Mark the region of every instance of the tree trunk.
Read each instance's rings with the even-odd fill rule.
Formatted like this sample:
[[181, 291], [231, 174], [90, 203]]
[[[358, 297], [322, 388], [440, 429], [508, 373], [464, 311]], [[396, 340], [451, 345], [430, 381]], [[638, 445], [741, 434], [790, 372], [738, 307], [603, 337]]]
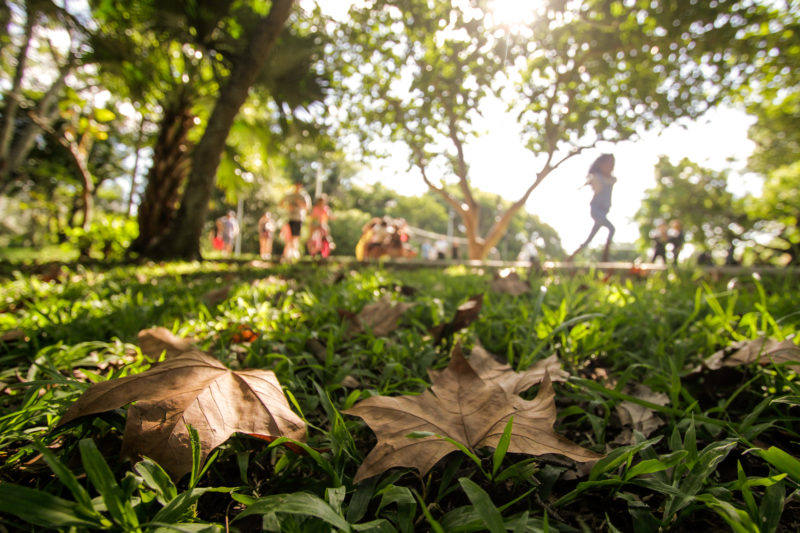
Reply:
[[81, 229], [87, 230], [91, 221], [92, 209], [92, 195], [94, 188], [94, 181], [88, 168], [87, 155], [82, 152], [75, 142], [71, 142], [67, 147], [81, 179], [82, 189], [81, 193], [82, 199], [82, 218]]
[[17, 56], [17, 64], [11, 89], [4, 98], [5, 104], [2, 127], [0, 125], [0, 176], [5, 176], [5, 170], [8, 166], [8, 159], [11, 142], [15, 128], [15, 123], [20, 100], [22, 96], [22, 80], [24, 76], [27, 60], [28, 52], [33, 35], [34, 19], [33, 12], [28, 8], [24, 30], [23, 41]]
[[246, 99], [250, 88], [263, 68], [270, 53], [289, 15], [294, 0], [273, 0], [268, 16], [261, 19], [254, 29], [242, 55], [235, 61], [229, 78], [221, 89], [205, 131], [194, 152], [190, 174], [178, 214], [167, 234], [146, 250], [143, 254], [153, 258], [195, 259], [200, 257], [199, 244], [208, 208], [208, 203], [215, 183], [216, 173], [229, 131], [240, 108]]
[[183, 91], [175, 102], [165, 110], [154, 152], [152, 165], [148, 173], [146, 188], [138, 209], [138, 217], [139, 234], [130, 247], [131, 251], [141, 254], [145, 253], [167, 231], [175, 216], [181, 187], [188, 176], [191, 163], [188, 135], [194, 124], [194, 116], [191, 111], [191, 98], [187, 91]]
[[58, 97], [65, 84], [67, 75], [71, 72], [75, 62], [74, 54], [70, 53], [66, 63], [61, 68], [58, 76], [42, 98], [37, 104], [35, 109], [28, 112], [32, 120], [13, 141], [8, 152], [4, 165], [0, 166], [0, 191], [11, 182], [11, 174], [17, 170], [34, 145], [37, 136], [41, 134], [44, 128], [52, 124], [58, 114]]

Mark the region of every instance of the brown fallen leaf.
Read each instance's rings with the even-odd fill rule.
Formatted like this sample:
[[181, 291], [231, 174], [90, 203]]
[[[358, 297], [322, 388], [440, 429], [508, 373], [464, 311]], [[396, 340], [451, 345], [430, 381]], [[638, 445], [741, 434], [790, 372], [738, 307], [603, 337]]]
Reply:
[[157, 327], [140, 331], [138, 335], [138, 342], [141, 352], [145, 355], [151, 358], [157, 358], [165, 351], [165, 358], [169, 359], [189, 350], [197, 349], [195, 344], [196, 340], [192, 338], [182, 338], [175, 335], [167, 329], [162, 327]]
[[0, 334], [0, 343], [14, 343], [20, 341], [28, 341], [29, 339], [24, 331], [20, 329], [13, 329]]
[[223, 302], [227, 297], [231, 289], [231, 285], [229, 284], [221, 287], [217, 289], [212, 290], [206, 293], [202, 298], [205, 303], [210, 306], [214, 306], [219, 304]]
[[717, 370], [723, 367], [731, 367], [745, 365], [757, 362], [765, 366], [773, 362], [777, 364], [790, 362], [797, 363], [788, 366], [795, 371], [800, 371], [800, 349], [791, 338], [782, 341], [764, 337], [754, 340], [737, 342], [727, 348], [714, 353], [702, 363], [708, 370]]
[[509, 452], [538, 455], [554, 453], [564, 455], [576, 461], [588, 461], [598, 459], [600, 455], [583, 448], [556, 434], [553, 430], [556, 414], [553, 389], [549, 377], [545, 376], [538, 394], [534, 400], [527, 401], [516, 395], [509, 395], [500, 385], [484, 382], [463, 356], [460, 347], [456, 345], [448, 368], [442, 372], [429, 374], [434, 385], [420, 395], [395, 397], [375, 396], [362, 401], [344, 413], [361, 417], [376, 433], [378, 442], [357, 471], [354, 482], [379, 474], [393, 467], [414, 467], [424, 476], [441, 458], [459, 448], [445, 440], [434, 436], [411, 438], [406, 435], [415, 432], [430, 432], [453, 439], [472, 449], [485, 446], [496, 447], [510, 417], [514, 416]]
[[457, 309], [454, 320], [434, 326], [430, 331], [433, 336], [434, 345], [438, 345], [443, 338], [450, 337], [457, 331], [466, 328], [477, 319], [482, 308], [483, 298], [482, 293], [472, 297], [466, 302], [460, 305]]
[[365, 330], [369, 330], [376, 336], [385, 336], [397, 329], [399, 320], [405, 312], [416, 304], [414, 303], [393, 301], [389, 295], [384, 295], [379, 301], [365, 305], [361, 312], [355, 315], [340, 312], [341, 315], [346, 317], [350, 322], [350, 332], [355, 334]]
[[210, 355], [199, 351], [188, 351], [169, 359], [140, 374], [93, 384], [66, 412], [58, 424], [63, 425], [80, 417], [119, 408], [133, 402], [138, 402], [129, 409], [123, 440], [123, 456], [130, 457], [145, 455], [155, 460], [176, 480], [192, 469], [191, 448], [186, 424], [191, 424], [200, 436], [201, 462], [209, 452], [237, 432], [271, 437], [286, 436], [296, 440], [305, 440], [305, 424], [290, 408], [275, 374], [266, 370], [231, 371]]
[[566, 381], [570, 374], [563, 370], [555, 354], [537, 362], [525, 371], [519, 372], [514, 371], [509, 365], [500, 362], [480, 344], [476, 344], [470, 353], [469, 364], [485, 382], [499, 385], [510, 394], [518, 394], [543, 381], [545, 374], [549, 374], [552, 381]]
[[[648, 438], [655, 430], [664, 425], [664, 421], [656, 415], [654, 410], [636, 403], [628, 401], [622, 401], [616, 407], [617, 414], [623, 427], [621, 434], [614, 441], [626, 445], [636, 443], [633, 432], [634, 430], [641, 433]], [[657, 405], [668, 405], [669, 397], [663, 393], [655, 393], [648, 386], [641, 384], [628, 385], [623, 389], [624, 393]]]
[[531, 289], [529, 284], [521, 279], [516, 271], [508, 269], [503, 269], [496, 273], [491, 283], [490, 288], [492, 292], [508, 293], [517, 296], [528, 293]]

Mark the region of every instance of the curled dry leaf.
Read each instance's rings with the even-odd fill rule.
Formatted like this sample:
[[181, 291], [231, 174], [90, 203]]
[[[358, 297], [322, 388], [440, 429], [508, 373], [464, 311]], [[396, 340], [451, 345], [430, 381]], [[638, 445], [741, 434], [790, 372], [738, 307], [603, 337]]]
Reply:
[[123, 456], [148, 456], [155, 460], [176, 480], [191, 470], [192, 462], [190, 442], [186, 424], [191, 424], [199, 433], [202, 462], [210, 451], [237, 432], [271, 437], [284, 436], [297, 440], [305, 439], [305, 424], [290, 408], [275, 374], [266, 370], [231, 371], [210, 355], [199, 351], [188, 351], [165, 361], [140, 374], [93, 384], [67, 411], [58, 424], [63, 425], [80, 417], [119, 408], [136, 401], [129, 411], [123, 438]]
[[551, 381], [565, 381], [570, 375], [563, 370], [555, 354], [537, 362], [527, 370], [520, 372], [515, 372], [509, 365], [499, 362], [496, 357], [480, 345], [476, 344], [470, 353], [469, 364], [485, 382], [499, 385], [509, 394], [518, 394], [543, 381], [545, 374], [549, 374]]
[[[655, 430], [664, 425], [664, 421], [656, 415], [653, 409], [628, 401], [622, 401], [615, 408], [623, 428], [622, 432], [614, 441], [627, 445], [636, 443], [633, 432], [634, 430], [641, 433], [648, 438]], [[641, 384], [627, 385], [622, 392], [653, 404], [664, 406], [669, 403], [669, 397], [663, 393], [655, 393], [648, 386]]]
[[458, 307], [454, 318], [452, 321], [440, 324], [434, 327], [430, 330], [433, 336], [434, 345], [438, 345], [442, 339], [451, 336], [457, 331], [466, 328], [477, 319], [482, 308], [483, 298], [483, 293], [472, 297], [466, 302], [462, 304]]
[[538, 394], [534, 400], [528, 401], [518, 396], [509, 394], [499, 385], [483, 381], [464, 357], [459, 346], [456, 346], [447, 370], [437, 373], [431, 372], [432, 387], [418, 396], [372, 397], [360, 402], [344, 413], [361, 417], [376, 433], [378, 442], [356, 473], [355, 482], [377, 475], [392, 467], [414, 467], [424, 476], [441, 458], [459, 448], [439, 437], [410, 438], [406, 435], [415, 432], [429, 432], [453, 439], [472, 449], [485, 446], [496, 447], [510, 417], [514, 417], [509, 452], [536, 455], [555, 453], [564, 455], [576, 461], [595, 460], [602, 456], [577, 445], [555, 433], [553, 427], [556, 417], [554, 393], [549, 377], [545, 376]]
[[516, 271], [508, 269], [503, 269], [497, 273], [491, 283], [490, 288], [492, 292], [508, 293], [517, 296], [528, 293], [531, 289], [529, 284], [521, 279]]
[[705, 367], [711, 370], [717, 370], [723, 367], [732, 367], [750, 364], [756, 362], [765, 366], [773, 362], [777, 364], [790, 362], [797, 364], [788, 365], [795, 371], [800, 371], [800, 349], [791, 338], [781, 341], [763, 337], [755, 340], [738, 342], [727, 348], [714, 353], [703, 363]]
[[350, 320], [350, 333], [358, 333], [366, 329], [370, 331], [376, 336], [385, 336], [397, 329], [399, 320], [406, 311], [415, 305], [415, 303], [393, 301], [389, 295], [385, 295], [378, 301], [364, 306], [361, 312], [354, 316], [352, 314], [340, 313]]
[[167, 359], [171, 358], [187, 351], [197, 348], [195, 344], [196, 340], [192, 338], [182, 338], [176, 336], [166, 328], [161, 327], [157, 327], [140, 331], [138, 335], [138, 342], [141, 352], [145, 355], [151, 358], [157, 358], [164, 352]]

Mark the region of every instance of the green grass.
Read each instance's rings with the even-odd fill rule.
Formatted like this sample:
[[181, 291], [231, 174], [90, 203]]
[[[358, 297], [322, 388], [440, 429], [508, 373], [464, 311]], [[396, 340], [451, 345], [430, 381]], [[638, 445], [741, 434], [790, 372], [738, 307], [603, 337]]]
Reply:
[[79, 251], [73, 246], [69, 244], [61, 245], [49, 245], [37, 248], [25, 247], [0, 246], [0, 261], [4, 261], [18, 264], [22, 263], [43, 262], [57, 261], [62, 262], [67, 262], [76, 260], [79, 255]]
[[[750, 366], [695, 372], [702, 359], [734, 342], [768, 336], [783, 340], [797, 333], [800, 318], [795, 279], [781, 276], [714, 281], [697, 274], [658, 273], [642, 280], [608, 279], [596, 272], [572, 276], [530, 274], [531, 293], [519, 296], [489, 292], [490, 275], [461, 267], [411, 271], [288, 266], [265, 270], [237, 264], [192, 263], [62, 271], [57, 282], [17, 273], [0, 283], [0, 332], [18, 330], [27, 340], [0, 342], [0, 524], [10, 530], [76, 529], [155, 531], [163, 523], [193, 531], [203, 528], [280, 531], [697, 531], [793, 531], [800, 527], [798, 421], [800, 390], [794, 370], [785, 365]], [[447, 343], [435, 347], [427, 330], [453, 316], [459, 304], [485, 291], [480, 319], [457, 335], [468, 349], [476, 340], [519, 370], [555, 352], [572, 378], [556, 385], [557, 432], [607, 457], [586, 470], [563, 458], [501, 454], [489, 449], [450, 454], [423, 478], [411, 469], [396, 468], [354, 486], [352, 478], [376, 439], [361, 419], [340, 413], [361, 399], [374, 395], [420, 394], [430, 384], [426, 371], [447, 366]], [[197, 337], [201, 346], [231, 368], [257, 367], [273, 370], [309, 427], [309, 455], [240, 435], [226, 442], [206, 465], [174, 485], [152, 460], [133, 464], [119, 460], [124, 409], [85, 419], [65, 428], [56, 428], [59, 417], [90, 383], [143, 371], [151, 365], [135, 346], [138, 331], [161, 325], [182, 336]], [[352, 336], [338, 310], [356, 311], [385, 295], [417, 304], [402, 317], [399, 329], [383, 339], [366, 332]], [[644, 434], [621, 423], [620, 409], [631, 404], [652, 408], [660, 423]], [[231, 342], [240, 324], [250, 326], [260, 336], [250, 344]], [[664, 405], [634, 396], [633, 387], [646, 386], [668, 400]], [[231, 288], [224, 302], [209, 302], [205, 295], [227, 284]], [[9, 502], [25, 502], [42, 513], [20, 511]]]

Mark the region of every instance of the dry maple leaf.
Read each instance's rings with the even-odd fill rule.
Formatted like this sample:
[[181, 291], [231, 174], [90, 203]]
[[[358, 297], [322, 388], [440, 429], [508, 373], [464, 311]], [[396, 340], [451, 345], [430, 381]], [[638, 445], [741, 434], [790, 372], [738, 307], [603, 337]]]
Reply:
[[470, 352], [469, 364], [485, 382], [499, 385], [510, 394], [518, 394], [543, 381], [545, 374], [549, 374], [551, 381], [565, 381], [570, 375], [563, 370], [555, 354], [537, 362], [529, 368], [521, 372], [516, 372], [508, 365], [500, 362], [480, 344], [476, 344]]
[[271, 437], [284, 436], [297, 440], [305, 439], [305, 424], [290, 408], [275, 374], [266, 370], [231, 371], [210, 355], [199, 351], [188, 351], [165, 361], [142, 373], [94, 384], [69, 408], [60, 421], [60, 426], [80, 417], [118, 408], [133, 402], [138, 402], [130, 408], [123, 437], [123, 456], [145, 455], [155, 460], [176, 480], [191, 470], [192, 462], [190, 442], [186, 424], [191, 424], [199, 433], [202, 462], [209, 452], [237, 432]]
[[796, 371], [800, 371], [800, 349], [791, 338], [781, 341], [763, 337], [755, 340], [738, 342], [727, 348], [714, 353], [703, 362], [704, 366], [711, 370], [717, 370], [723, 367], [731, 367], [745, 365], [757, 362], [765, 366], [773, 362], [777, 364], [789, 362], [797, 363], [789, 366]]
[[181, 338], [176, 336], [167, 329], [162, 327], [157, 327], [140, 331], [138, 335], [138, 343], [142, 353], [152, 358], [158, 358], [163, 351], [167, 359], [196, 348], [194, 338]]
[[434, 344], [438, 345], [443, 338], [451, 336], [457, 331], [465, 328], [477, 319], [482, 308], [483, 298], [482, 293], [472, 297], [466, 302], [460, 305], [457, 309], [455, 317], [452, 321], [440, 324], [431, 328], [430, 332], [432, 333]]
[[344, 413], [361, 417], [376, 433], [378, 442], [357, 471], [354, 483], [378, 474], [393, 467], [414, 467], [424, 476], [441, 458], [459, 448], [439, 437], [409, 438], [411, 432], [428, 432], [451, 438], [472, 449], [485, 446], [496, 447], [510, 417], [514, 416], [509, 452], [536, 455], [555, 453], [564, 455], [577, 461], [596, 460], [602, 456], [577, 445], [555, 433], [553, 427], [556, 417], [553, 389], [549, 377], [545, 376], [538, 394], [534, 400], [528, 401], [518, 396], [508, 394], [500, 385], [484, 382], [468, 363], [457, 345], [447, 369], [439, 373], [431, 373], [432, 387], [418, 396], [372, 397], [360, 402]]

